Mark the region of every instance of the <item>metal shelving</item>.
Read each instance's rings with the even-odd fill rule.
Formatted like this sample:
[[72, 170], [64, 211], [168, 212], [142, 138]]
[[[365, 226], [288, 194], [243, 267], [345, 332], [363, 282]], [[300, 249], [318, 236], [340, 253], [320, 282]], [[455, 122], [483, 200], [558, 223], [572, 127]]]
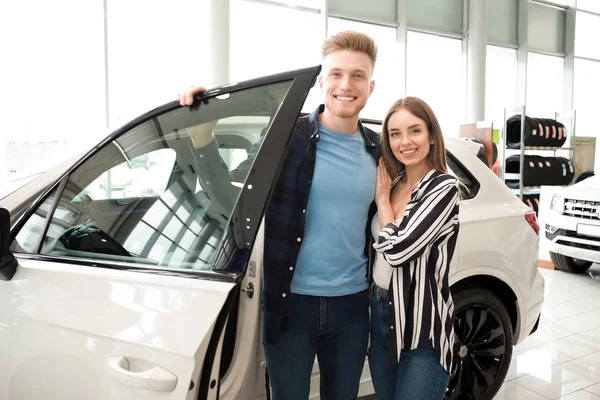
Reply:
[[[523, 195], [539, 193], [541, 186], [522, 186], [522, 181], [524, 166], [524, 162], [526, 153], [532, 151], [553, 151], [556, 158], [557, 151], [569, 151], [569, 158], [574, 166], [575, 160], [575, 153], [574, 149], [575, 143], [575, 110], [569, 110], [559, 113], [555, 112], [555, 120], [561, 122], [565, 127], [565, 129], [568, 134], [564, 147], [524, 146], [524, 139], [526, 115], [526, 106], [504, 109], [504, 120], [501, 135], [500, 154], [502, 162], [500, 177], [503, 182], [507, 179], [519, 181], [519, 188], [510, 188], [513, 192], [518, 193], [519, 198], [523, 201]], [[507, 120], [514, 115], [521, 115], [520, 141], [522, 145], [519, 149], [512, 149], [507, 147]], [[505, 173], [507, 154], [518, 154], [520, 155], [519, 173]]]

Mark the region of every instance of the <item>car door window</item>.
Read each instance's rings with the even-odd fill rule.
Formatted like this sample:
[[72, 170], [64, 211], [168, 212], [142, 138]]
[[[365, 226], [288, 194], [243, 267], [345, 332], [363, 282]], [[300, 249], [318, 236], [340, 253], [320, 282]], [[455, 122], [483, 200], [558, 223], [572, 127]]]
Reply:
[[458, 182], [459, 196], [460, 200], [468, 199], [472, 198], [476, 195], [479, 188], [479, 184], [468, 170], [448, 151], [446, 157], [448, 173], [456, 177]]
[[85, 188], [74, 200], [81, 202], [86, 195], [95, 201], [125, 198], [136, 198], [158, 196], [162, 195], [166, 190], [169, 178], [172, 174], [177, 152], [171, 149], [162, 149], [152, 151], [127, 160], [105, 172]]
[[[243, 90], [212, 98], [200, 107], [179, 108], [141, 123], [105, 145], [70, 174], [53, 212], [48, 217], [45, 229], [41, 226], [53, 201], [49, 197], [22, 227], [12, 245], [13, 251], [36, 252], [35, 244], [43, 233], [40, 253], [61, 257], [179, 269], [208, 270], [214, 264], [236, 201], [263, 136], [277, 113], [292, 82], [287, 81]], [[200, 140], [203, 135], [214, 140]]]
[[44, 223], [52, 207], [56, 194], [56, 190], [54, 190], [36, 210], [32, 213], [17, 237], [17, 240], [12, 242], [11, 249], [13, 252], [24, 253], [34, 253], [38, 251], [39, 243], [44, 227]]

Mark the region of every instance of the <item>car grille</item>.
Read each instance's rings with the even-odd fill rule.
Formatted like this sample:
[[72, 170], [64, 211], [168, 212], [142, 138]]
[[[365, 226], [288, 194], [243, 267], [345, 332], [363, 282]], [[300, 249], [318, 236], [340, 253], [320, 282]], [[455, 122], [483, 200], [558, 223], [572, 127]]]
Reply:
[[583, 235], [579, 234], [575, 231], [563, 229], [559, 229], [552, 233], [545, 229], [545, 235], [548, 240], [553, 240], [559, 236], [570, 238], [575, 238], [584, 239], [597, 242], [599, 243], [597, 245], [583, 244], [577, 242], [573, 242], [568, 240], [557, 240], [557, 243], [568, 246], [592, 249], [600, 251], [600, 238]]
[[598, 212], [600, 208], [600, 201], [587, 201], [571, 199], [565, 199], [565, 214], [578, 218], [596, 220], [600, 220]]
[[579, 243], [566, 241], [562, 240], [558, 240], [557, 243], [558, 244], [571, 247], [579, 248], [596, 251], [600, 251], [600, 246]]

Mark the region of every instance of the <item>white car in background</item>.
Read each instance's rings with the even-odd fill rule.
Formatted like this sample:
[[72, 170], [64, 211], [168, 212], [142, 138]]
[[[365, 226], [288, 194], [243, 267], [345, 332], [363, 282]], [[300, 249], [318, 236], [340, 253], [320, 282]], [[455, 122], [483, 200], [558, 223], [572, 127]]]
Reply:
[[600, 176], [592, 176], [560, 191], [553, 195], [549, 212], [546, 217], [545, 232], [545, 237], [549, 242], [550, 257], [557, 269], [568, 272], [577, 273], [585, 272], [594, 263], [600, 263]]
[[[0, 398], [8, 400], [63, 399], [174, 399], [261, 399], [266, 397], [264, 359], [261, 336], [261, 308], [263, 244], [262, 218], [294, 125], [321, 67], [313, 67], [218, 88], [196, 96], [193, 107], [180, 107], [176, 101], [149, 112], [116, 131], [83, 156], [71, 159], [0, 200], [0, 223]], [[538, 227], [535, 215], [477, 158], [478, 144], [447, 138], [448, 168], [460, 180], [460, 232], [450, 278], [455, 305], [456, 359], [447, 394], [447, 399], [491, 399], [501, 386], [509, 366], [513, 347], [537, 329], [545, 285], [537, 269]], [[192, 147], [185, 128], [216, 121], [215, 170], [223, 173], [207, 181], [204, 168], [210, 161]], [[249, 172], [233, 186], [230, 173], [252, 151]], [[374, 393], [366, 363], [359, 392], [362, 397]], [[131, 167], [145, 187], [127, 190]], [[318, 367], [315, 363], [310, 398], [318, 398]], [[214, 193], [226, 193], [232, 201], [231, 207]], [[262, 136], [262, 144], [257, 151], [252, 145]]]

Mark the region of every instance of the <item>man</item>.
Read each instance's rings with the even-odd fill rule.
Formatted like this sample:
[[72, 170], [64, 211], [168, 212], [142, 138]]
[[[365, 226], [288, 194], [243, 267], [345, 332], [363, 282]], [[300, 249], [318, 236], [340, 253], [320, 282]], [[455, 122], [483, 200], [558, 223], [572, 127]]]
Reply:
[[[369, 330], [369, 296], [368, 226], [375, 209], [373, 204], [376, 181], [376, 166], [380, 153], [379, 136], [359, 123], [359, 115], [376, 85], [372, 79], [377, 53], [376, 45], [370, 37], [361, 33], [345, 31], [325, 40], [322, 47], [323, 67], [318, 82], [325, 102], [309, 116], [299, 118], [292, 136], [290, 148], [265, 217], [264, 286], [264, 347], [274, 400], [308, 399], [310, 380], [315, 354], [319, 362], [321, 398], [325, 400], [356, 398], [367, 349]], [[188, 129], [196, 148], [207, 146], [212, 142], [212, 130], [210, 126], [198, 130]], [[192, 105], [194, 94], [205, 90], [199, 86], [179, 95], [181, 105]]]

